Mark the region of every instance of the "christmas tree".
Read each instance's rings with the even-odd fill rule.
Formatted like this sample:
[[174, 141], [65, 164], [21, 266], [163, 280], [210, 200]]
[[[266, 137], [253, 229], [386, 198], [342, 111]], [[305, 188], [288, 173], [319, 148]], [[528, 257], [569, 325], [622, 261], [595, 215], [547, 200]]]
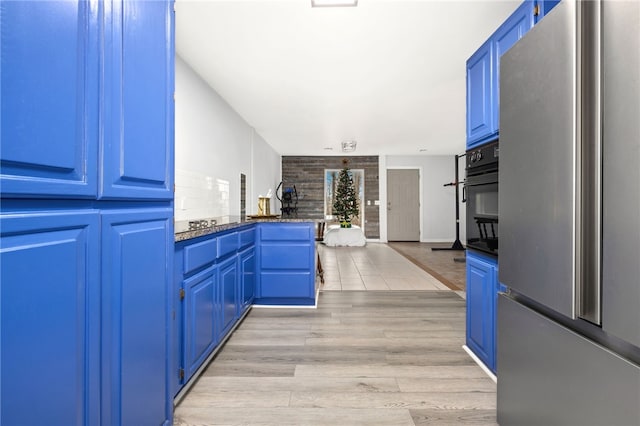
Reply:
[[339, 172], [338, 179], [333, 206], [334, 214], [337, 215], [341, 223], [341, 227], [351, 227], [351, 217], [359, 215], [358, 197], [357, 197], [352, 176], [348, 167], [348, 160], [343, 160], [344, 168]]

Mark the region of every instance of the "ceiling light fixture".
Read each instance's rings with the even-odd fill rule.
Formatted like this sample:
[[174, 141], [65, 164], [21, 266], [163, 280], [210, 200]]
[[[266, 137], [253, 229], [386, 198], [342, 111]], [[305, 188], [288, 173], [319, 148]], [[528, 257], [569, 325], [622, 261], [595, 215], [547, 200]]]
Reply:
[[344, 152], [351, 152], [355, 151], [357, 143], [355, 140], [350, 140], [348, 141], [343, 141], [341, 144], [343, 153]]
[[311, 0], [312, 7], [353, 7], [357, 6], [358, 0]]

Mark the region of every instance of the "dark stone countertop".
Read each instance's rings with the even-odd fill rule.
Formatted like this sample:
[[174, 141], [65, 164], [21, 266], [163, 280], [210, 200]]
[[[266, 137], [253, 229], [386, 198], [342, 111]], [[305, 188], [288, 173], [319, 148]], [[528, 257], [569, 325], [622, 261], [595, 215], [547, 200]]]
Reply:
[[240, 218], [232, 218], [226, 223], [221, 223], [217, 221], [215, 225], [202, 229], [181, 231], [175, 233], [175, 242], [179, 242], [217, 233], [247, 226], [252, 224], [268, 222], [283, 223], [297, 223], [312, 222], [314, 223], [323, 222], [323, 219], [285, 218], [275, 217], [261, 218], [254, 216], [241, 221]]

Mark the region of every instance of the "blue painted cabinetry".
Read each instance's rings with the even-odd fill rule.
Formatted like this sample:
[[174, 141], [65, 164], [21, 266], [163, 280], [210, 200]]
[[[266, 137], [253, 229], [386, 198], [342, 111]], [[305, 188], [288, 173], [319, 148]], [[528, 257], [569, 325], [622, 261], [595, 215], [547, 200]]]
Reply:
[[171, 353], [171, 396], [175, 395], [186, 381], [194, 374], [210, 354], [219, 340], [220, 327], [220, 304], [217, 257], [219, 243], [215, 237], [209, 236], [175, 245], [175, 271], [174, 288], [172, 295], [174, 318], [174, 334]]
[[0, 211], [2, 280], [0, 287], [2, 306], [0, 376], [2, 382], [0, 424], [49, 424], [80, 425], [109, 424], [171, 424], [172, 408], [168, 388], [169, 300], [173, 230], [173, 102], [174, 20], [171, 1], [70, 1], [56, 2], [3, 2], [0, 8], [1, 36], [1, 90]]
[[250, 307], [254, 300], [256, 277], [257, 272], [256, 269], [256, 248], [253, 246], [242, 251], [239, 256], [239, 271], [241, 282], [241, 295], [240, 314], [247, 310]]
[[0, 214], [1, 227], [0, 252], [1, 273], [0, 280], [0, 384], [2, 391], [0, 410], [0, 423], [4, 425], [91, 425], [100, 423], [100, 296], [99, 256], [100, 232], [98, 210], [81, 210], [12, 213], [6, 211]]
[[221, 317], [221, 326], [220, 335], [226, 335], [235, 323], [235, 321], [238, 317], [239, 307], [239, 297], [240, 291], [238, 277], [238, 261], [236, 256], [232, 256], [220, 263], [218, 270], [220, 298], [219, 296], [221, 307], [220, 311]]
[[[218, 310], [216, 292], [218, 287], [217, 282], [217, 270], [216, 266], [210, 266], [203, 271], [184, 281], [183, 317], [184, 341], [183, 349], [184, 373], [187, 379], [192, 376], [217, 344], [217, 335], [218, 321], [216, 321]], [[179, 367], [177, 367], [174, 371], [179, 372]]]
[[[177, 319], [172, 328], [172, 349], [170, 353], [171, 372], [170, 379], [171, 394], [175, 396], [213, 354], [216, 349], [227, 337], [233, 328], [254, 303], [274, 304], [307, 305], [315, 303], [315, 250], [314, 223], [257, 223], [240, 226], [237, 230], [229, 230], [175, 243], [173, 299], [175, 303], [171, 309]], [[263, 289], [259, 288], [259, 280], [265, 278]]]
[[499, 65], [500, 57], [527, 32], [533, 27], [535, 18], [541, 8], [532, 0], [525, 0], [516, 10], [469, 59], [467, 65], [467, 149], [495, 140], [499, 133]]
[[102, 162], [100, 170], [100, 199], [148, 199], [173, 200], [173, 177], [174, 53], [172, 1], [128, 0], [105, 2], [104, 91], [104, 132], [100, 155]]
[[169, 200], [173, 199], [173, 50], [173, 14], [170, 1], [117, 1], [3, 2], [1, 12], [2, 29], [1, 120], [0, 184], [3, 196], [30, 198], [148, 199]]
[[170, 276], [167, 269], [173, 255], [173, 212], [171, 208], [149, 208], [140, 210], [122, 209], [101, 212], [102, 230], [102, 396], [102, 424], [163, 424], [170, 415], [172, 406], [169, 396], [167, 369], [169, 310]]
[[498, 268], [496, 259], [468, 250], [466, 257], [467, 266], [466, 271], [467, 310], [466, 319], [466, 344], [480, 359], [488, 368], [495, 372], [496, 368], [495, 359], [495, 313], [498, 288], [497, 274]]
[[255, 303], [260, 304], [296, 304], [311, 305], [315, 304], [315, 247], [314, 224], [310, 223], [264, 223], [259, 226], [258, 263], [259, 273]]
[[0, 8], [0, 18], [2, 30], [1, 45], [1, 117], [0, 184], [3, 196], [48, 197], [52, 196], [95, 198], [97, 194], [98, 126], [99, 86], [100, 82], [99, 61], [100, 46], [99, 41], [102, 24], [99, 19], [97, 2], [77, 1], [51, 2], [5, 1]]
[[535, 23], [537, 23], [553, 9], [561, 0], [538, 0], [537, 3], [538, 7], [536, 16], [535, 17]]
[[496, 131], [494, 117], [495, 109], [493, 103], [493, 88], [495, 83], [493, 75], [494, 59], [494, 51], [492, 41], [488, 40], [477, 50], [467, 62], [467, 79], [466, 83], [467, 97], [467, 120], [466, 124], [467, 134], [467, 149], [479, 144], [495, 135]]
[[250, 305], [246, 303], [243, 294], [253, 294], [254, 278], [256, 273], [254, 257], [249, 255], [255, 252], [255, 224], [237, 230], [225, 231], [177, 243], [175, 247], [175, 259], [174, 310], [178, 319], [173, 328], [172, 372], [171, 381], [172, 395], [176, 395], [187, 381], [194, 375], [216, 348], [224, 339]]

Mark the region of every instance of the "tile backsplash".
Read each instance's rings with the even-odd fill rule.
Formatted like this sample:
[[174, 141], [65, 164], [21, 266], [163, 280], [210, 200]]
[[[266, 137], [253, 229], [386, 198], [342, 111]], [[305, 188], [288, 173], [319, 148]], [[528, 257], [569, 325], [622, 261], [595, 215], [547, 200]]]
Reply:
[[230, 216], [230, 186], [228, 181], [194, 171], [179, 169], [175, 169], [175, 176], [176, 187], [175, 196], [175, 221], [200, 219], [205, 218], [226, 216]]

